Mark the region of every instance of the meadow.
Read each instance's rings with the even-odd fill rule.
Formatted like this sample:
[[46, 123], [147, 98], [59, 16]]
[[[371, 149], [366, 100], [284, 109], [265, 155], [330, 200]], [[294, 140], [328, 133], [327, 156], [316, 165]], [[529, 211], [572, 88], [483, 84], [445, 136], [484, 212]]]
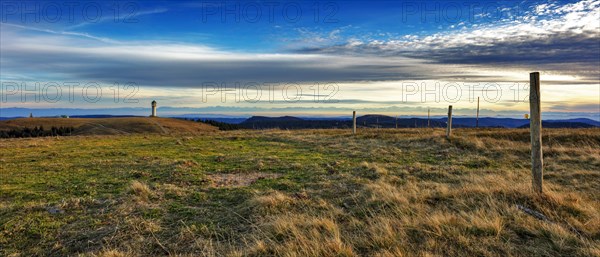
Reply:
[[544, 129], [545, 194], [537, 195], [531, 189], [529, 130], [525, 129], [455, 129], [453, 137], [446, 140], [443, 129], [362, 129], [354, 137], [349, 130], [270, 130], [208, 131], [192, 135], [131, 134], [9, 139], [0, 139], [0, 256], [406, 256], [600, 256], [600, 129]]

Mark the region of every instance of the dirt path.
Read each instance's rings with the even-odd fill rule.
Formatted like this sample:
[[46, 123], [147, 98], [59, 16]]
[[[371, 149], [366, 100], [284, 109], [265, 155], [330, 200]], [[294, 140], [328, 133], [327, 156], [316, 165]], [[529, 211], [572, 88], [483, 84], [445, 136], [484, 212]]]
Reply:
[[163, 127], [157, 120], [153, 119], [152, 120], [161, 130], [163, 134], [167, 134], [169, 133], [168, 130]]
[[130, 133], [125, 131], [113, 128], [111, 128], [107, 127], [102, 124], [98, 123], [88, 123], [91, 125], [95, 125], [95, 126], [110, 130], [116, 131], [124, 134], [130, 134]]

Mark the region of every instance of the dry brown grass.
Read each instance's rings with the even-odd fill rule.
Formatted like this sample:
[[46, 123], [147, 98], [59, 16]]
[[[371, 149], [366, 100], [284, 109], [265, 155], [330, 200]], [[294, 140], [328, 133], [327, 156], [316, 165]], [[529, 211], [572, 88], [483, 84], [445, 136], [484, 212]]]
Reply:
[[[250, 203], [265, 216], [261, 219], [261, 235], [249, 249], [249, 253], [258, 255], [323, 256], [344, 255], [405, 256], [473, 255], [484, 256], [526, 255], [564, 255], [597, 256], [600, 231], [600, 205], [597, 201], [599, 189], [595, 181], [581, 181], [580, 187], [592, 189], [576, 192], [554, 180], [546, 181], [546, 193], [540, 197], [530, 190], [527, 136], [522, 130], [507, 132], [501, 130], [483, 131], [467, 130], [448, 141], [437, 137], [442, 131], [434, 131], [434, 137], [426, 136], [415, 130], [385, 133], [378, 131], [366, 131], [360, 135], [362, 143], [357, 145], [351, 140], [344, 141], [328, 140], [334, 144], [328, 146], [345, 155], [362, 156], [370, 154], [382, 156], [405, 152], [412, 147], [422, 148], [422, 152], [437, 152], [434, 165], [417, 161], [405, 167], [380, 164], [381, 160], [374, 162], [361, 161], [354, 169], [359, 177], [365, 178], [360, 189], [347, 196], [334, 197], [343, 202], [340, 207], [333, 198], [307, 201], [278, 192], [258, 196]], [[586, 165], [598, 168], [600, 137], [599, 130], [581, 130], [577, 131], [547, 130], [547, 154], [553, 157], [545, 163], [551, 167], [547, 175], [556, 176], [556, 170], [567, 169], [563, 161], [572, 163], [567, 176], [583, 175], [599, 179], [598, 170], [586, 170]], [[301, 133], [297, 135], [281, 132], [285, 137], [305, 142], [313, 142], [320, 133]], [[538, 220], [518, 209], [517, 204], [527, 206], [546, 215], [549, 221]], [[412, 146], [393, 149], [396, 140]], [[466, 173], [458, 162], [473, 170]]]
[[[544, 130], [545, 172], [545, 193], [539, 196], [531, 191], [531, 184], [528, 135], [526, 130], [480, 129], [456, 129], [455, 136], [448, 140], [441, 129], [360, 130], [356, 137], [344, 130], [260, 131], [235, 131], [185, 139], [181, 145], [172, 137], [130, 140], [123, 136], [125, 155], [92, 163], [110, 171], [111, 177], [96, 178], [104, 173], [93, 173], [93, 186], [81, 191], [64, 191], [56, 202], [24, 201], [20, 204], [0, 201], [0, 216], [6, 223], [0, 236], [0, 245], [6, 245], [9, 253], [17, 252], [59, 256], [80, 253], [86, 256], [151, 256], [164, 255], [187, 256], [600, 256], [600, 129]], [[74, 139], [64, 138], [59, 142], [42, 139], [9, 140], [0, 157], [10, 169], [22, 169], [11, 176], [18, 177], [32, 167], [31, 159], [42, 149], [67, 145]], [[115, 183], [111, 176], [122, 174], [124, 165], [132, 170], [123, 176], [124, 190], [97, 196], [72, 196], [101, 188], [103, 179]], [[51, 220], [56, 217], [65, 217], [65, 223], [55, 227], [44, 225], [46, 231], [56, 231], [57, 242], [32, 237], [28, 224], [42, 225], [40, 218]], [[248, 183], [231, 186], [214, 186], [214, 178], [232, 178], [241, 174], [278, 174], [264, 179], [251, 178]], [[89, 143], [90, 153], [99, 154], [114, 150], [116, 137]], [[17, 196], [15, 201], [29, 197], [36, 187], [21, 188], [19, 184], [0, 185], [3, 191]], [[518, 205], [539, 212], [546, 218], [542, 220], [524, 212]], [[48, 218], [48, 204], [65, 212]], [[56, 168], [50, 162], [37, 164], [44, 169]], [[148, 145], [162, 147], [160, 152], [147, 151]], [[16, 238], [23, 244], [12, 244], [6, 238]], [[71, 166], [81, 169], [74, 160], [70, 160]], [[130, 146], [129, 142], [138, 142], [139, 146]], [[16, 219], [17, 213], [27, 220]]]

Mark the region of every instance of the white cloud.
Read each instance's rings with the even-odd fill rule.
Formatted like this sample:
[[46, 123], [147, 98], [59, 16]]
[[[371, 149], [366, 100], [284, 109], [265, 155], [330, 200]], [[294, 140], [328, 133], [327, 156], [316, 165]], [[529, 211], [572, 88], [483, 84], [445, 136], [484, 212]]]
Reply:
[[418, 35], [406, 35], [396, 38], [359, 41], [355, 40], [344, 44], [331, 45], [318, 48], [309, 48], [297, 50], [302, 52], [356, 55], [391, 56], [403, 56], [426, 59], [443, 63], [459, 63], [478, 64], [486, 66], [506, 65], [519, 66], [529, 66], [534, 65], [538, 68], [544, 69], [559, 63], [570, 63], [581, 70], [582, 74], [591, 73], [591, 77], [598, 76], [598, 67], [600, 61], [597, 57], [600, 53], [600, 47], [597, 42], [600, 41], [600, 0], [585, 0], [580, 2], [559, 6], [552, 4], [542, 4], [537, 6], [533, 12], [526, 13], [521, 17], [513, 19], [506, 19], [490, 24], [476, 24], [467, 29], [461, 28], [424, 36]]

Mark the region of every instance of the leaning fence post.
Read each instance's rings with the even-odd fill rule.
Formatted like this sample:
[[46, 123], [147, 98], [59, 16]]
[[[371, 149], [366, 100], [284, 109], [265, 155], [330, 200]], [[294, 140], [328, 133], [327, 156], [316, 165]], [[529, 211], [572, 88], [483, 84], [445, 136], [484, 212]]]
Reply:
[[450, 105], [448, 111], [448, 117], [447, 124], [446, 137], [449, 138], [450, 138], [452, 131], [452, 105]]
[[531, 155], [533, 184], [533, 188], [536, 193], [542, 193], [543, 173], [542, 133], [541, 111], [540, 86], [540, 76], [539, 72], [530, 73], [530, 124], [531, 146]]
[[354, 136], [356, 133], [356, 111], [353, 111], [353, 127], [352, 132]]

